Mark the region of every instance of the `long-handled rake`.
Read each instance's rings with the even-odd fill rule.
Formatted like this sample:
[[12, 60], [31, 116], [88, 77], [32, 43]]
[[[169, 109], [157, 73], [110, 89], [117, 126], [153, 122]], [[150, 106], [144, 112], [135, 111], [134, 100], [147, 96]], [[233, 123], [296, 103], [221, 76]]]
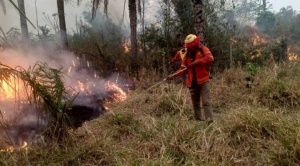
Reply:
[[[165, 78], [161, 81], [160, 81], [157, 83], [153, 85], [147, 89], [145, 90], [147, 91], [157, 86], [158, 85], [159, 85], [164, 82], [167, 81], [168, 77], [166, 78]], [[183, 69], [175, 73], [170, 75], [171, 77], [186, 70], [188, 69], [186, 68]]]

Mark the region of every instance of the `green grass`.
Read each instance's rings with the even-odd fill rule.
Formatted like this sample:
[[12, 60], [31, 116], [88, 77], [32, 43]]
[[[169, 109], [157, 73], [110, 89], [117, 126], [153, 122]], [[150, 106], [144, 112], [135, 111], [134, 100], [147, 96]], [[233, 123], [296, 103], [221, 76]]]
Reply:
[[[298, 63], [288, 63], [276, 68], [276, 74], [272, 67], [259, 69], [255, 75], [252, 89], [245, 88], [247, 72], [240, 68], [225, 71], [221, 74], [216, 74], [211, 82], [213, 104], [216, 111], [214, 115], [215, 122], [210, 126], [203, 122], [198, 122], [193, 119], [193, 113], [188, 89], [179, 84], [166, 83], [156, 87], [149, 92], [139, 88], [131, 93], [125, 101], [117, 103], [107, 103], [111, 111], [103, 116], [87, 123], [79, 129], [70, 131], [69, 140], [62, 146], [54, 142], [50, 143], [45, 147], [30, 146], [26, 149], [18, 150], [11, 153], [5, 152], [0, 152], [0, 165], [7, 165], [171, 165], [292, 165], [300, 165], [300, 135], [299, 92], [300, 82], [295, 76], [300, 68]], [[267, 96], [280, 94], [281, 101], [276, 100], [272, 97]], [[281, 91], [287, 92], [289, 97], [282, 96]], [[140, 83], [143, 85], [152, 83]]]

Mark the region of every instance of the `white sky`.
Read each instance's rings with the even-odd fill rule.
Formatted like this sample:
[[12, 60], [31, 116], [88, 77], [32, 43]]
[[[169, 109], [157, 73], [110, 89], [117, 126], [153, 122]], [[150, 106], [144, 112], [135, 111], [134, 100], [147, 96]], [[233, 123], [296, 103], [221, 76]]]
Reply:
[[[39, 26], [43, 26], [46, 24], [45, 19], [44, 13], [52, 18], [52, 14], [57, 13], [57, 0], [25, 0], [25, 6], [26, 14], [32, 23], [36, 26], [36, 20], [35, 1], [36, 1], [38, 17]], [[77, 0], [69, 0], [70, 3], [65, 3], [66, 24], [68, 33], [73, 30], [75, 30], [75, 20], [82, 15], [82, 13], [86, 8], [85, 3], [90, 2], [90, 0], [83, 0], [81, 5], [78, 8], [77, 4]], [[5, 1], [6, 9], [6, 16], [0, 7], [0, 21], [1, 19], [0, 25], [3, 29], [6, 33], [11, 27], [15, 27], [20, 28], [19, 14], [17, 10], [7, 1]], [[124, 0], [109, 0], [109, 7], [108, 11], [110, 12], [110, 16], [118, 20], [122, 19], [124, 4]], [[34, 27], [33, 29], [29, 22], [28, 25], [29, 31], [34, 32]], [[124, 6], [126, 7], [125, 12], [125, 16], [128, 16], [127, 8], [127, 4]], [[17, 4], [17, 0], [13, 1]], [[98, 9], [103, 11], [103, 8]], [[101, 3], [101, 8], [103, 5], [103, 3]], [[47, 27], [52, 29], [50, 26]], [[129, 20], [124, 20], [127, 21]]]
[[294, 10], [296, 10], [299, 14], [300, 12], [300, 0], [267, 0], [271, 3], [269, 4], [272, 4], [273, 10], [271, 11], [275, 11], [277, 12], [283, 7], [292, 6]]
[[[56, 0], [25, 0], [25, 4], [26, 14], [36, 27], [35, 1], [36, 1], [38, 8], [37, 7], [39, 26], [47, 24], [45, 21], [45, 17], [43, 16], [43, 12], [51, 17], [53, 13], [57, 13]], [[80, 17], [85, 8], [85, 3], [91, 0], [84, 0], [81, 6], [77, 7], [77, 0], [68, 0], [72, 3], [67, 3], [65, 6], [67, 29], [68, 33], [72, 32], [75, 28], [75, 18]], [[11, 27], [15, 27], [19, 28], [20, 25], [19, 20], [19, 14], [9, 2], [5, 1], [7, 12], [5, 16], [1, 8], [0, 11], [0, 27], [3, 28], [4, 32], [7, 32]], [[278, 12], [282, 7], [292, 6], [294, 10], [297, 10], [300, 14], [300, 0], [268, 0], [273, 7], [272, 11]], [[123, 14], [124, 0], [109, 0], [109, 7], [108, 11], [110, 12], [110, 17], [117, 19], [115, 20], [120, 20]], [[125, 13], [125, 23], [129, 23], [128, 16], [128, 12], [127, 5], [128, 1], [126, 1], [125, 8], [126, 6]], [[28, 23], [29, 30], [34, 33], [36, 33], [32, 26]], [[156, 2], [158, 0], [152, 0], [152, 2]], [[17, 4], [17, 0], [14, 0]], [[147, 15], [150, 13], [146, 13]], [[50, 26], [47, 27], [51, 28]], [[153, 3], [156, 4], [158, 3]]]

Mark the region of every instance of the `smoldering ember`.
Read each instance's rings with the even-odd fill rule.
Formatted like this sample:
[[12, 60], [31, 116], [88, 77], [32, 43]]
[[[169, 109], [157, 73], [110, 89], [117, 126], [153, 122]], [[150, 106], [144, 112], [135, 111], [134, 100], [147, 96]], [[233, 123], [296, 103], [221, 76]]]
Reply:
[[[26, 55], [21, 52], [12, 50], [8, 50], [1, 53], [1, 60], [0, 67], [1, 81], [0, 108], [2, 117], [0, 138], [3, 146], [6, 149], [10, 147], [19, 148], [32, 143], [45, 145], [44, 137], [41, 135], [52, 121], [51, 116], [45, 112], [47, 102], [52, 102], [48, 99], [47, 93], [56, 93], [55, 86], [61, 85], [61, 90], [64, 91], [59, 98], [63, 107], [62, 113], [67, 115], [68, 120], [66, 122], [68, 126], [75, 129], [81, 126], [84, 122], [98, 117], [108, 110], [105, 106], [105, 102], [116, 102], [125, 100], [129, 91], [134, 90], [135, 87], [133, 82], [121, 76], [120, 73], [111, 73], [108, 77], [104, 78], [96, 72], [92, 61], [86, 60], [84, 54], [81, 58], [75, 57], [71, 52], [64, 52], [60, 53], [59, 57], [63, 57], [63, 60], [57, 57], [52, 59], [48, 56], [42, 55], [43, 51], [39, 50], [39, 53], [32, 51]], [[35, 90], [36, 86], [40, 86], [41, 91]], [[54, 75], [61, 72], [57, 77]], [[26, 73], [28, 78], [24, 79]], [[34, 65], [34, 61], [39, 62]]]

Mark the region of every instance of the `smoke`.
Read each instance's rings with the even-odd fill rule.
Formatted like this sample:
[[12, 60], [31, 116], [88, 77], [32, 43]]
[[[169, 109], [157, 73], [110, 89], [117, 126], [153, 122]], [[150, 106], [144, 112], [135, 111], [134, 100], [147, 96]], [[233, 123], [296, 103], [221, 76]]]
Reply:
[[6, 142], [0, 145], [6, 148], [9, 146], [18, 147], [22, 147], [25, 142], [30, 143], [34, 142], [39, 145], [44, 145], [45, 142], [40, 134], [43, 132], [47, 125], [49, 120], [43, 113], [41, 108], [38, 107], [28, 103], [16, 103], [1, 101], [0, 107], [1, 107], [2, 118], [0, 122], [1, 123], [0, 138], [0, 142]]
[[[6, 49], [2, 52], [0, 52], [0, 62], [5, 65], [9, 66], [13, 68], [20, 66], [26, 70], [33, 67], [37, 62], [46, 63], [50, 68], [61, 69], [63, 75], [62, 79], [69, 94], [74, 95], [73, 96], [78, 94], [72, 105], [87, 106], [94, 108], [99, 107], [100, 101], [102, 102], [109, 93], [105, 88], [105, 83], [108, 81], [114, 82], [118, 81], [118, 83], [123, 84], [122, 78], [117, 74], [114, 75], [108, 78], [102, 78], [93, 68], [92, 62], [86, 60], [78, 57], [74, 53], [67, 51], [53, 51], [53, 49], [40, 47], [24, 51], [20, 49]], [[0, 131], [0, 139], [10, 140], [14, 147], [20, 147], [24, 141], [29, 142], [36, 140], [36, 136], [45, 128], [49, 120], [45, 115], [40, 113], [44, 111], [40, 108], [38, 106], [21, 101], [12, 100], [8, 101], [0, 97], [0, 111], [4, 118], [0, 122], [1, 124], [6, 123], [6, 129]], [[104, 111], [100, 109], [91, 109], [94, 111]]]
[[104, 85], [107, 80], [113, 81], [117, 78], [109, 78], [108, 80], [100, 77], [99, 75], [93, 68], [94, 65], [90, 62], [84, 59], [80, 58], [76, 56], [71, 52], [67, 51], [55, 51], [45, 48], [40, 47], [38, 48], [30, 49], [25, 52], [22, 50], [5, 49], [0, 55], [1, 63], [9, 66], [13, 68], [20, 66], [25, 69], [32, 68], [37, 62], [46, 63], [49, 67], [57, 69], [61, 69], [63, 76], [63, 81], [66, 87], [68, 87], [71, 92], [73, 88], [73, 93], [81, 93], [78, 95], [99, 95], [105, 96], [106, 92]]
[[[6, 48], [0, 51], [0, 63], [8, 66], [14, 68], [19, 66], [26, 70], [33, 67], [37, 62], [46, 63], [50, 68], [60, 69], [63, 74], [62, 80], [67, 90], [71, 97], [77, 95], [76, 99], [72, 102], [74, 106], [71, 111], [79, 110], [80, 112], [88, 110], [98, 116], [99, 111], [103, 111], [101, 105], [106, 98], [113, 93], [115, 93], [114, 89], [107, 90], [106, 85], [107, 82], [117, 83], [123, 89], [130, 89], [134, 88], [133, 83], [121, 77], [120, 74], [116, 73], [109, 77], [105, 78], [101, 77], [98, 72], [94, 70], [94, 63], [85, 59], [77, 57], [74, 53], [67, 51], [57, 51], [56, 46], [57, 38], [56, 34], [52, 36], [50, 41], [44, 41], [40, 47], [21, 49], [16, 48], [16, 46], [21, 47], [24, 45], [14, 36], [7, 35], [8, 38], [14, 40], [8, 42], [15, 48], [11, 49]], [[18, 147], [22, 146], [24, 141], [33, 142], [40, 133], [48, 124], [49, 118], [43, 114], [43, 108], [28, 102], [13, 100], [8, 101], [2, 98], [0, 93], [0, 112], [3, 117], [0, 124], [5, 124], [5, 128], [1, 128], [0, 133], [0, 147], [2, 142], [11, 142], [8, 144]], [[36, 18], [35, 9], [33, 1], [26, 1], [26, 13], [28, 18], [33, 22], [43, 26], [47, 23], [47, 27], [51, 27], [43, 17], [42, 11], [48, 15], [52, 15], [53, 19], [57, 19], [52, 14], [57, 12], [56, 3], [53, 1], [46, 0], [44, 1], [36, 1], [37, 5], [38, 18]], [[66, 4], [65, 13], [66, 13], [67, 31], [69, 34], [75, 28], [77, 16], [82, 16], [82, 12], [86, 9], [85, 3], [79, 7], [73, 4]], [[117, 22], [122, 18], [123, 12], [118, 12], [125, 10], [125, 21], [128, 17], [127, 6], [123, 10], [123, 2], [117, 1], [111, 1], [109, 5], [109, 18]], [[12, 10], [6, 10], [10, 12], [4, 16], [0, 16], [5, 21], [3, 26], [4, 32], [8, 31], [10, 27], [19, 27], [18, 11]], [[37, 31], [28, 25], [30, 31], [36, 33]], [[84, 119], [91, 119], [89, 115]], [[9, 4], [6, 4], [7, 8], [10, 9]], [[113, 5], [117, 3], [122, 5]], [[12, 32], [12, 34], [19, 34]], [[116, 30], [111, 28], [111, 30]]]
[[[53, 14], [57, 13], [57, 2], [53, 0], [26, 0], [25, 5], [26, 15], [29, 19], [36, 27], [41, 26], [47, 25], [51, 27], [51, 24], [44, 15], [48, 15], [54, 18]], [[76, 18], [82, 17], [82, 13], [86, 10], [90, 11], [90, 1], [84, 1], [78, 6], [76, 1], [68, 1], [65, 5], [65, 13], [67, 29], [68, 34], [73, 31], [76, 26]], [[16, 27], [20, 29], [19, 13], [8, 1], [5, 2], [6, 10], [6, 15], [1, 10], [0, 13], [1, 26], [3, 29], [5, 33], [12, 27]], [[124, 15], [126, 20], [128, 20], [128, 6], [126, 2], [124, 10], [124, 0], [114, 0], [109, 2], [108, 7], [109, 17], [117, 22], [122, 19], [123, 15], [123, 9], [125, 14]], [[34, 29], [28, 22], [29, 31], [36, 34], [38, 29]], [[103, 11], [103, 4], [101, 3], [99, 11]], [[35, 6], [36, 3], [37, 9]]]

